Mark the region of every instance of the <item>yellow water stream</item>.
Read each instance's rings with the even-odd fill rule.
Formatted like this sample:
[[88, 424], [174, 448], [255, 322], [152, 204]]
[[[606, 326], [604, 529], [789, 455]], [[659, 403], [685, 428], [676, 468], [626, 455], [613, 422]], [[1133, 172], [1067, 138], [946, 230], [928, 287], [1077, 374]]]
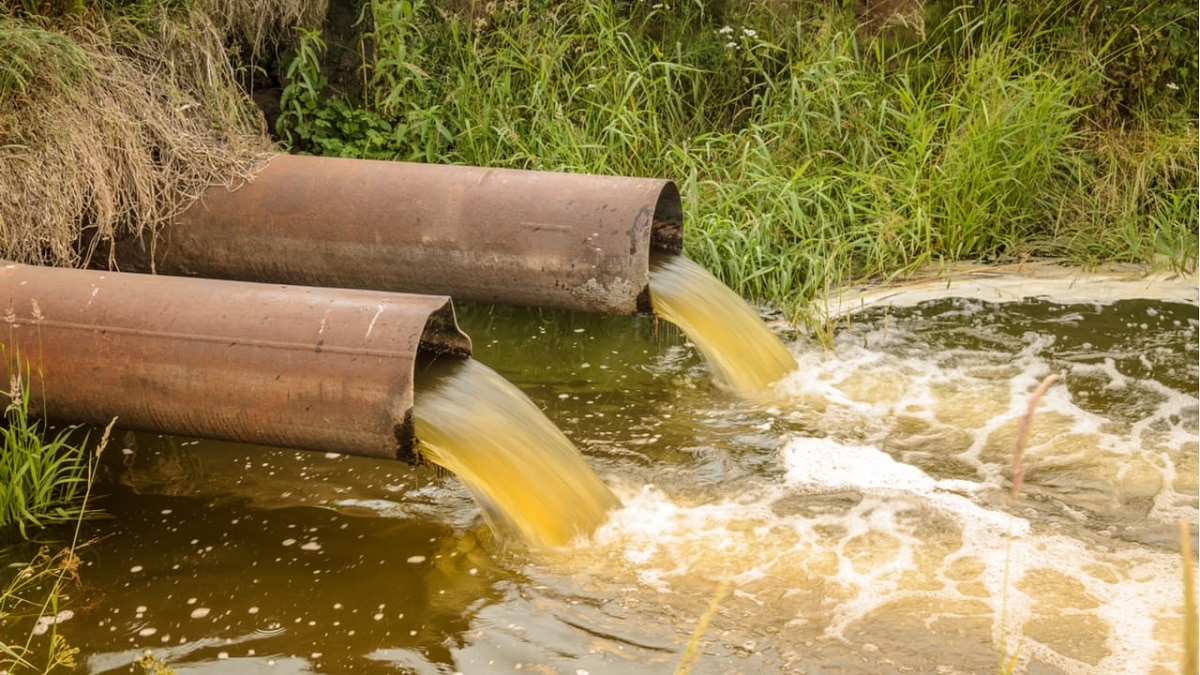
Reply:
[[561, 546], [579, 535], [589, 535], [604, 520], [609, 509], [618, 504], [614, 495], [590, 468], [571, 441], [522, 392], [490, 368], [474, 360], [443, 359], [429, 366], [419, 377], [414, 409], [415, 432], [425, 459], [454, 473], [480, 506], [489, 526], [503, 539], [517, 538], [536, 548]]
[[[425, 459], [454, 473], [476, 500], [492, 530], [504, 539], [518, 539], [536, 548], [560, 547], [580, 535], [591, 535], [618, 500], [590, 468], [571, 441], [521, 391], [491, 369], [475, 360], [443, 359], [422, 367], [414, 407], [415, 432]], [[746, 396], [764, 390], [796, 367], [795, 359], [744, 300], [699, 266], [679, 255], [654, 262], [651, 272], [651, 294], [656, 313], [680, 327], [706, 357], [720, 386]]]
[[699, 265], [682, 256], [661, 256], [652, 261], [650, 275], [650, 291], [654, 310], [660, 317], [678, 326], [697, 347], [707, 360], [719, 385], [741, 395], [745, 395], [763, 391], [797, 367], [795, 359], [778, 338], [741, 297]]

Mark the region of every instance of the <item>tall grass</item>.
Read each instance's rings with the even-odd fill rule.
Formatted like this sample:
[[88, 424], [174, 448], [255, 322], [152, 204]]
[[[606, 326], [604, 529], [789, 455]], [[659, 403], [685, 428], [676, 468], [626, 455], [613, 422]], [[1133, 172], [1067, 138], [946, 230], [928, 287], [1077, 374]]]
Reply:
[[[75, 527], [70, 542], [54, 555], [44, 544], [29, 563], [8, 566], [12, 573], [0, 590], [0, 626], [10, 629], [20, 624], [30, 625], [23, 642], [14, 641], [15, 631], [7, 630], [0, 640], [0, 672], [26, 671], [47, 673], [74, 667], [77, 649], [70, 647], [57, 629], [58, 623], [71, 617], [71, 610], [63, 609], [69, 599], [68, 584], [78, 581], [81, 520], [94, 513], [89, 506], [93, 474], [92, 463], [105, 449], [115, 420], [106, 428], [91, 458], [85, 451], [86, 436], [72, 440], [76, 427], [67, 427], [50, 438], [43, 420], [35, 419], [36, 408], [31, 408], [29, 389], [19, 367], [14, 367], [4, 415], [5, 426], [0, 429], [0, 536], [6, 539], [16, 532], [23, 539], [30, 539], [30, 529], [74, 522]], [[15, 350], [4, 356], [17, 365], [21, 361]], [[40, 639], [44, 643], [40, 652], [37, 643]]]
[[488, 13], [458, 14], [419, 0], [371, 0], [362, 14], [363, 94], [336, 92], [321, 80], [319, 34], [310, 34], [304, 69], [293, 70], [284, 98], [300, 108], [280, 124], [297, 151], [348, 156], [674, 178], [687, 203], [687, 252], [744, 295], [797, 309], [838, 283], [903, 274], [944, 262], [1056, 256], [1087, 264], [1123, 260], [1194, 270], [1197, 246], [1195, 124], [1184, 116], [1130, 117], [1115, 126], [1099, 124], [1095, 103], [1112, 57], [1088, 42], [1074, 42], [1041, 14], [1018, 25], [1014, 12], [954, 9], [908, 43], [872, 40], [844, 9], [829, 3], [495, 3]]
[[31, 414], [28, 387], [24, 378], [18, 375], [13, 377], [8, 394], [9, 401], [4, 411], [4, 426], [0, 428], [0, 532], [16, 527], [22, 538], [29, 538], [29, 528], [74, 521], [84, 514], [82, 498], [88, 486], [88, 460], [80, 444], [72, 438], [78, 427], [65, 427], [52, 437], [48, 437], [45, 420], [37, 419]]

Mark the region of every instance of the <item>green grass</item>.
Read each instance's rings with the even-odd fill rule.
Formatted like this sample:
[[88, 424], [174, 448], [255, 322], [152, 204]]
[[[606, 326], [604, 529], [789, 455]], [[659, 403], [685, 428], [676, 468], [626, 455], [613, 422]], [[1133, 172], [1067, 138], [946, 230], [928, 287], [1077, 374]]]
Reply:
[[[320, 74], [324, 47], [317, 33], [304, 34], [284, 95], [286, 114], [279, 125], [295, 150], [329, 155], [673, 178], [686, 200], [686, 252], [746, 296], [796, 310], [844, 282], [893, 277], [945, 262], [1055, 256], [1085, 265], [1121, 260], [1192, 271], [1197, 258], [1196, 127], [1187, 96], [1135, 107], [1125, 82], [1109, 82], [1115, 58], [1128, 66], [1131, 55], [1082, 31], [1094, 25], [1003, 10], [930, 12], [926, 34], [881, 41], [862, 34], [850, 13], [825, 3], [500, 3], [489, 13], [462, 17], [426, 3], [373, 1], [363, 7], [362, 92], [334, 92]], [[1180, 72], [1190, 78], [1195, 65], [1187, 61]]]
[[[35, 417], [37, 406], [31, 406], [30, 389], [18, 366], [21, 360], [14, 346], [10, 355], [12, 375], [0, 435], [0, 538], [29, 540], [35, 528], [74, 523], [72, 540], [54, 555], [44, 544], [28, 563], [8, 566], [5, 585], [0, 586], [0, 626], [8, 629], [0, 643], [0, 669], [4, 672], [54, 672], [61, 668], [74, 668], [77, 650], [69, 646], [57, 629], [57, 621], [38, 625], [50, 617], [58, 617], [70, 599], [68, 584], [78, 578], [81, 521], [94, 513], [89, 507], [93, 474], [91, 460], [98, 459], [107, 443], [113, 424], [108, 427], [90, 458], [84, 449], [88, 438], [76, 438], [77, 427], [67, 427], [51, 437], [44, 421]], [[12, 641], [14, 626], [30, 625], [23, 642]], [[12, 557], [15, 546], [2, 557]]]
[[82, 499], [88, 484], [88, 461], [81, 444], [73, 441], [77, 427], [66, 427], [52, 437], [48, 436], [45, 422], [31, 415], [28, 386], [20, 376], [15, 376], [8, 394], [9, 402], [4, 411], [5, 426], [0, 428], [0, 532], [17, 528], [22, 538], [29, 538], [29, 528], [74, 521], [83, 514]]

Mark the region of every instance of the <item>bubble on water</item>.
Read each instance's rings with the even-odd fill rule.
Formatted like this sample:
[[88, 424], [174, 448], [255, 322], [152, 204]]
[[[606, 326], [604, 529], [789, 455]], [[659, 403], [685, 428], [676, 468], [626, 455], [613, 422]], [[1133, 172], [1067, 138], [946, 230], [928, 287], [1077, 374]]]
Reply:
[[74, 612], [71, 610], [63, 610], [52, 616], [40, 616], [31, 631], [32, 635], [45, 635], [50, 629], [50, 628], [66, 621], [74, 617]]
[[209, 615], [210, 611], [210, 608], [204, 607], [198, 607], [191, 612], [190, 615], [191, 618], [196, 619], [203, 618]]

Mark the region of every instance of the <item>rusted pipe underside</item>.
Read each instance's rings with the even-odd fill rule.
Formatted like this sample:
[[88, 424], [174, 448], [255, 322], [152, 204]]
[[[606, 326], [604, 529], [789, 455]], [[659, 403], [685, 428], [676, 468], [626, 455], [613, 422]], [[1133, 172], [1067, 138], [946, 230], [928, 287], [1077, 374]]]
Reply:
[[252, 180], [233, 189], [212, 187], [161, 234], [150, 252], [142, 243], [122, 242], [115, 258], [122, 269], [253, 281], [450, 295], [453, 299], [628, 314], [651, 311], [648, 294], [650, 248], [680, 254], [682, 246], [682, 210], [676, 185], [668, 180], [282, 155], [274, 157]]
[[50, 268], [4, 263], [0, 266], [0, 305], [4, 312], [0, 349], [6, 385], [17, 371], [29, 386], [33, 410], [43, 408], [56, 420], [104, 425], [117, 416], [120, 427], [294, 448], [412, 460], [415, 444], [411, 419], [414, 365], [418, 355], [470, 355], [470, 339], [459, 330], [449, 298], [441, 297]]

